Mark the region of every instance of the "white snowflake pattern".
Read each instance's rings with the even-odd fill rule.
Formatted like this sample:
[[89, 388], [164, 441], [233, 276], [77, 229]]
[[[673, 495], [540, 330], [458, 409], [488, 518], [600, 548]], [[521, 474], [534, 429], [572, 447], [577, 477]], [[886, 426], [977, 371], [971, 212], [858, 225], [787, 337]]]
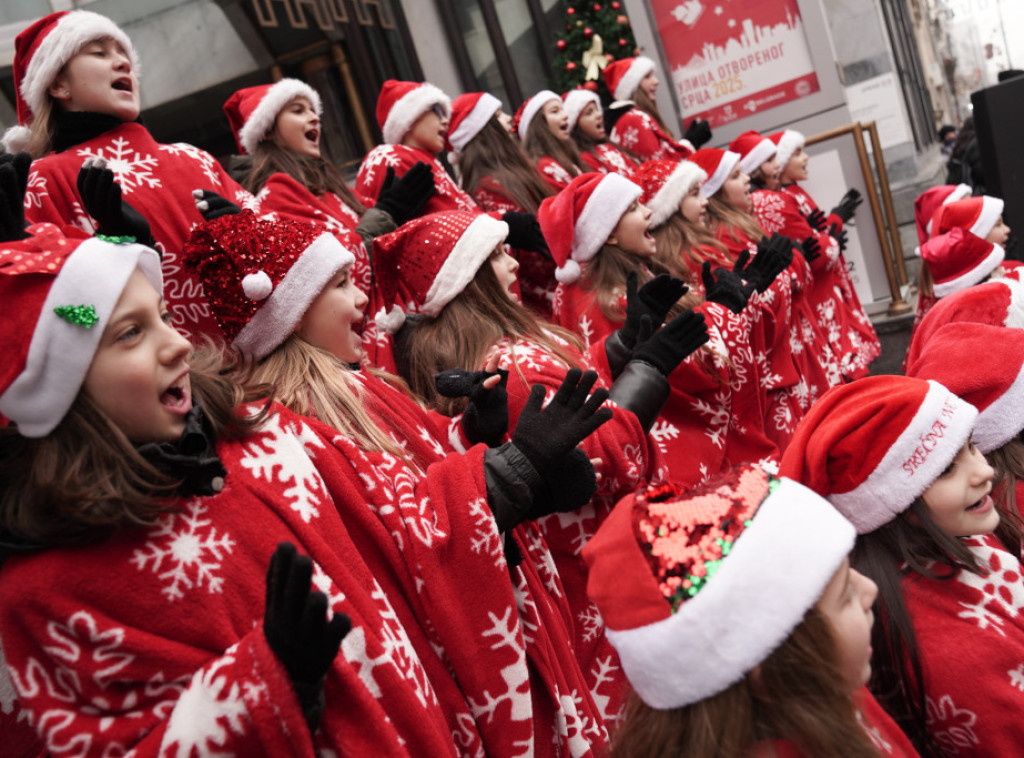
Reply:
[[617, 660], [614, 656], [610, 655], [605, 658], [596, 657], [590, 672], [590, 688], [594, 702], [605, 723], [613, 724], [621, 718], [623, 711], [609, 712], [611, 698], [607, 695], [600, 694], [602, 684], [608, 683], [615, 684], [621, 677], [613, 675], [620, 670]]
[[639, 130], [635, 127], [631, 126], [624, 130], [619, 141], [622, 146], [631, 151], [639, 141]]
[[957, 617], [974, 621], [981, 630], [991, 628], [1002, 636], [1007, 635], [1003, 629], [1006, 618], [1016, 618], [1024, 607], [1024, 587], [1019, 568], [1003, 568], [1005, 561], [1005, 566], [1016, 566], [1017, 562], [1004, 552], [977, 540], [970, 540], [965, 543], [978, 560], [979, 565], [988, 570], [984, 577], [969, 571], [958, 571], [957, 581], [982, 592], [982, 599], [974, 605], [962, 601], [958, 604], [964, 609]]
[[655, 442], [662, 453], [667, 455], [668, 449], [668, 441], [679, 438], [679, 429], [665, 419], [660, 419], [655, 422], [650, 431], [649, 435]]
[[785, 201], [778, 193], [762, 191], [750, 193], [754, 212], [765, 231], [769, 233], [781, 231], [785, 225], [785, 220], [782, 212], [785, 206]]
[[559, 164], [552, 160], [544, 162], [541, 167], [542, 172], [550, 177], [556, 183], [562, 185], [567, 184], [572, 181], [572, 176]]
[[958, 708], [950, 695], [944, 695], [935, 700], [926, 696], [925, 700], [927, 729], [944, 753], [956, 755], [981, 743], [973, 729], [977, 721], [977, 714], [969, 710]]
[[1009, 677], [1011, 686], [1012, 686], [1023, 692], [1024, 692], [1024, 663], [1020, 663], [1016, 668], [1008, 670], [1007, 673]]
[[83, 158], [93, 157], [105, 159], [108, 168], [114, 172], [117, 181], [126, 195], [130, 195], [134, 190], [141, 187], [151, 188], [159, 188], [163, 186], [158, 176], [154, 173], [158, 166], [157, 157], [150, 155], [143, 155], [132, 149], [130, 140], [118, 136], [108, 146], [95, 149], [77, 149], [77, 155]]
[[392, 145], [380, 145], [372, 150], [365, 157], [360, 167], [360, 184], [370, 188], [374, 183], [378, 168], [393, 167], [397, 169], [401, 164], [401, 159]]
[[578, 322], [578, 332], [583, 338], [585, 344], [589, 347], [594, 336], [593, 322], [585, 313], [580, 315]]
[[593, 602], [588, 602], [587, 606], [580, 611], [576, 617], [582, 629], [581, 640], [588, 642], [598, 639], [604, 628], [603, 620], [596, 606]]
[[232, 655], [225, 654], [208, 667], [198, 671], [178, 700], [171, 714], [162, 742], [160, 754], [182, 758], [188, 758], [193, 755], [222, 755], [210, 748], [227, 746], [230, 735], [243, 735], [250, 721], [246, 700], [262, 702], [269, 696], [265, 688], [252, 683], [243, 690], [241, 684], [224, 671], [236, 663]]
[[169, 154], [176, 156], [184, 155], [194, 160], [202, 169], [208, 180], [218, 187], [222, 186], [219, 173], [216, 169], [217, 161], [211, 154], [187, 143], [172, 143], [170, 144], [160, 144], [159, 149]]
[[313, 448], [325, 448], [324, 442], [304, 423], [296, 421], [294, 426], [282, 426], [281, 417], [275, 413], [267, 421], [256, 436], [243, 446], [244, 454], [240, 462], [242, 467], [250, 471], [253, 477], [270, 482], [293, 483], [281, 493], [289, 502], [289, 506], [306, 524], [319, 515], [318, 506], [324, 496], [324, 487], [322, 479], [309, 453]]
[[134, 550], [128, 562], [140, 571], [152, 571], [165, 586], [160, 590], [169, 601], [183, 599], [187, 591], [205, 588], [210, 595], [222, 592], [224, 577], [219, 575], [224, 557], [233, 551], [236, 542], [226, 533], [218, 533], [207, 516], [207, 507], [200, 498], [192, 498], [185, 504], [180, 512], [165, 514], [149, 532], [144, 548]]
[[474, 524], [474, 532], [470, 542], [471, 550], [475, 553], [481, 555], [489, 555], [493, 557], [495, 565], [500, 568], [505, 564], [502, 547], [502, 539], [497, 529], [493, 516], [485, 498], [477, 498], [469, 503], [469, 508]]
[[586, 736], [588, 729], [588, 719], [581, 716], [580, 709], [584, 700], [574, 691], [567, 695], [562, 694], [559, 698], [559, 707], [555, 714], [556, 726], [556, 732], [563, 742], [566, 738], [569, 744], [570, 754], [573, 758], [584, 755], [590, 752], [590, 744]]
[[24, 200], [25, 209], [42, 208], [42, 198], [48, 195], [47, 184], [47, 178], [41, 176], [38, 171], [31, 171], [28, 178]]
[[501, 676], [506, 685], [505, 692], [493, 693], [484, 690], [482, 701], [476, 701], [473, 697], [468, 698], [471, 709], [478, 723], [484, 718], [488, 723], [492, 721], [499, 706], [505, 702], [509, 703], [511, 711], [510, 719], [514, 721], [526, 720], [532, 718], [529, 691], [529, 680], [524, 649], [519, 637], [519, 625], [515, 609], [510, 605], [500, 618], [492, 612], [487, 613], [493, 626], [483, 631], [482, 636], [485, 640], [493, 638], [495, 640], [490, 646], [491, 651], [507, 647], [515, 656], [515, 661], [501, 670]]
[[706, 418], [707, 422], [705, 433], [713, 445], [724, 450], [726, 433], [729, 425], [730, 417], [730, 411], [727, 405], [723, 404], [728, 402], [727, 398], [728, 392], [715, 394], [716, 405], [712, 405], [703, 399], [697, 398], [691, 402], [691, 408]]

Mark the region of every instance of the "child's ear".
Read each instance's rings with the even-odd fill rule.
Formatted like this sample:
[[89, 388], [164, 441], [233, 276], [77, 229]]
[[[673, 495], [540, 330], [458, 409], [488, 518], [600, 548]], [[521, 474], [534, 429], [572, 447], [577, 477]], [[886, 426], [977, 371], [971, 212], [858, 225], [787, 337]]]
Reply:
[[605, 244], [616, 246], [618, 245], [618, 241], [616, 236], [612, 233], [607, 239]]
[[68, 87], [66, 75], [61, 72], [55, 79], [48, 89], [48, 94], [56, 100], [65, 101], [70, 100], [71, 94]]

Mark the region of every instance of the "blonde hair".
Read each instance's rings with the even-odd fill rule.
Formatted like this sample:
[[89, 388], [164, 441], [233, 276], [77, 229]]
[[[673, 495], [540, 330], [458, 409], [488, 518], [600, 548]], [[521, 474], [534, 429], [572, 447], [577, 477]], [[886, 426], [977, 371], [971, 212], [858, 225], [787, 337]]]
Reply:
[[54, 138], [56, 131], [55, 119], [56, 121], [55, 105], [53, 99], [47, 94], [41, 107], [33, 114], [33, 118], [29, 126], [30, 136], [25, 148], [34, 160], [42, 157], [52, 151]]
[[744, 243], [743, 236], [755, 243], [767, 235], [757, 220], [753, 213], [735, 208], [724, 200], [721, 189], [709, 199], [707, 209], [709, 225], [713, 233], [718, 233], [720, 227], [737, 242]]
[[711, 248], [719, 252], [721, 260], [727, 260], [729, 256], [728, 250], [707, 228], [693, 224], [676, 211], [659, 227], [650, 229], [656, 243], [655, 264], [674, 276], [691, 282], [697, 277], [704, 261], [709, 259], [706, 248]]

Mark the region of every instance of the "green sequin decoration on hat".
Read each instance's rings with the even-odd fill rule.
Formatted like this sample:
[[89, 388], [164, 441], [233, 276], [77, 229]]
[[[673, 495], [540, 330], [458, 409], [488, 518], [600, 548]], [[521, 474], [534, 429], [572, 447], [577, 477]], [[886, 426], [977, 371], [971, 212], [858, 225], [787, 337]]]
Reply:
[[137, 242], [136, 237], [129, 235], [114, 236], [112, 235], [96, 234], [94, 238], [115, 244], [128, 244]]
[[83, 305], [73, 306], [68, 305], [55, 307], [54, 311], [57, 316], [62, 319], [73, 325], [89, 329], [99, 322], [99, 318], [93, 305]]

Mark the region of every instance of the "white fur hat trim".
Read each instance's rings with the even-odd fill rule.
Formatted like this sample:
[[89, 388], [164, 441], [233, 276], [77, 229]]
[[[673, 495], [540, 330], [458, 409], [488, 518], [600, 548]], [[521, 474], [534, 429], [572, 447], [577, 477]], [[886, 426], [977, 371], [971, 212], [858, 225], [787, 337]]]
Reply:
[[476, 103], [471, 111], [448, 136], [449, 143], [456, 152], [461, 152], [469, 141], [473, 139], [502, 106], [501, 101], [489, 93], [483, 93]]
[[728, 150], [724, 152], [719, 163], [714, 172], [701, 186], [701, 194], [706, 198], [712, 197], [722, 186], [731, 173], [733, 169], [740, 160], [740, 154]]
[[322, 115], [322, 103], [319, 94], [306, 83], [295, 79], [285, 78], [270, 87], [239, 131], [239, 142], [247, 153], [252, 155], [258, 145], [272, 130], [278, 114], [295, 98], [301, 96], [309, 100], [318, 116]]
[[655, 62], [647, 56], [638, 56], [633, 62], [617, 84], [614, 92], [612, 94], [615, 101], [630, 100], [643, 78], [655, 69]]
[[804, 147], [805, 143], [805, 138], [803, 134], [797, 131], [786, 129], [783, 133], [778, 142], [776, 155], [779, 163], [780, 169], [784, 169], [795, 152], [799, 149]]
[[749, 175], [766, 161], [770, 160], [772, 156], [776, 154], [777, 148], [775, 144], [769, 138], [765, 137], [751, 150], [744, 156], [740, 159], [740, 165], [743, 172]]
[[520, 140], [524, 140], [529, 126], [533, 119], [545, 104], [553, 100], [557, 100], [561, 103], [561, 98], [555, 93], [549, 90], [542, 90], [529, 99], [525, 106], [521, 115], [517, 131]]
[[986, 195], [983, 198], [982, 208], [978, 218], [972, 226], [970, 232], [983, 239], [992, 231], [1003, 212], [1004, 206], [1004, 202], [1002, 199]]
[[977, 264], [974, 268], [955, 278], [941, 283], [936, 282], [933, 286], [934, 295], [940, 298], [979, 283], [987, 277], [1005, 260], [1005, 249], [1000, 245], [992, 243], [993, 248], [983, 261]]
[[[946, 205], [971, 196], [972, 192], [972, 188], [966, 184], [962, 183], [957, 185], [952, 192], [950, 192], [942, 202], [941, 205]], [[926, 225], [926, 230], [929, 235], [931, 234], [933, 218], [929, 218]]]
[[591, 194], [574, 225], [574, 235], [570, 258], [580, 264], [590, 261], [612, 233], [623, 215], [642, 194], [642, 190], [639, 186], [618, 174], [610, 173], [603, 178]]
[[590, 103], [594, 103], [600, 110], [601, 104], [599, 96], [594, 91], [583, 89], [573, 89], [568, 92], [564, 99], [564, 107], [569, 118], [569, 131], [571, 132], [576, 126], [579, 118], [582, 113]]
[[488, 214], [480, 214], [469, 225], [459, 238], [437, 273], [424, 299], [420, 312], [435, 317], [454, 298], [464, 290], [498, 245], [504, 242], [508, 235], [509, 229], [507, 222], [497, 220]]
[[664, 223], [678, 210], [683, 199], [695, 185], [699, 185], [707, 179], [707, 174], [702, 168], [693, 162], [684, 160], [679, 162], [664, 184], [647, 205], [652, 212], [651, 223], [652, 228], [656, 228]]
[[441, 105], [446, 114], [450, 114], [451, 100], [441, 89], [429, 83], [425, 82], [396, 101], [389, 111], [382, 130], [383, 140], [385, 144], [398, 144], [419, 118], [436, 104]]

